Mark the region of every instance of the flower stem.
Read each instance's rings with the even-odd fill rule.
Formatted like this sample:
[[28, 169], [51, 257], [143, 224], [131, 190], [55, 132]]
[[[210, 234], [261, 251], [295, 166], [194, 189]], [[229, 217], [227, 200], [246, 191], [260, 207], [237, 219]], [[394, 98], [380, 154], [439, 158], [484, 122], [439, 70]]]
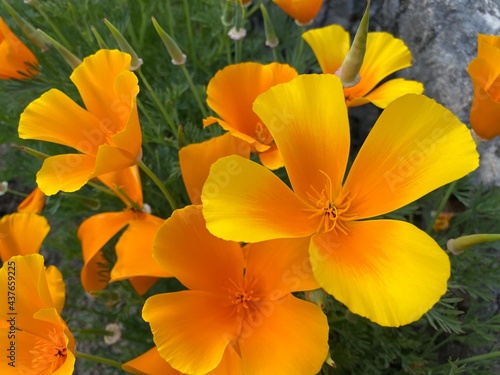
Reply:
[[79, 333], [88, 334], [92, 334], [106, 336], [112, 336], [115, 334], [112, 332], [107, 330], [99, 329], [72, 329], [71, 331], [74, 333], [78, 332]]
[[45, 12], [40, 5], [36, 5], [35, 7], [36, 9], [53, 30], [59, 39], [67, 48], [71, 48], [72, 44], [65, 38], [63, 33], [61, 32], [57, 26], [50, 18]]
[[104, 364], [121, 369], [122, 369], [122, 364], [116, 361], [115, 361], [105, 358], [77, 351], [76, 350], [75, 355], [77, 358], [86, 359], [95, 362]]
[[[451, 195], [453, 191], [456, 186], [458, 180], [453, 182], [452, 182], [448, 187], [436, 210], [435, 209], [435, 214], [434, 219], [438, 217], [443, 210]], [[434, 223], [431, 219], [428, 229], [427, 228], [427, 233], [431, 233], [432, 232], [433, 224]]]
[[153, 100], [159, 109], [165, 119], [169, 125], [174, 136], [177, 134], [177, 129], [172, 119], [168, 113], [166, 109], [154, 91], [146, 78], [142, 72], [139, 68], [138, 73], [140, 77], [150, 94]]
[[190, 50], [190, 54], [196, 62], [196, 57], [194, 52], [194, 43], [192, 27], [190, 16], [189, 8], [188, 4], [188, 0], [183, 0], [184, 11], [185, 13], [186, 25]]
[[208, 114], [201, 99], [189, 73], [186, 68], [185, 65], [181, 65], [181, 68], [185, 76], [189, 86], [196, 100], [200, 110], [204, 118], [208, 117]]
[[304, 47], [304, 39], [302, 38], [302, 34], [306, 31], [306, 27], [301, 25], [300, 30], [300, 37], [299, 46], [297, 52], [294, 57], [291, 65], [295, 67], [299, 73], [302, 69], [302, 58]]
[[172, 210], [176, 210], [177, 209], [177, 205], [172, 195], [167, 189], [165, 186], [155, 174], [141, 161], [138, 164], [142, 171], [148, 175], [163, 193], [169, 203]]

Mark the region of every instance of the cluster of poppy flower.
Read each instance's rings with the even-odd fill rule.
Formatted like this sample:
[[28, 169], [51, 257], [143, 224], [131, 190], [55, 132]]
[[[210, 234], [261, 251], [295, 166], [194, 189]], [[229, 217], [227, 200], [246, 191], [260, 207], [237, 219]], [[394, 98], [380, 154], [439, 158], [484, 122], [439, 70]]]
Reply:
[[[38, 188], [18, 212], [0, 219], [0, 253], [5, 266], [0, 270], [0, 290], [8, 286], [7, 264], [15, 264], [17, 275], [17, 308], [20, 316], [18, 330], [18, 365], [45, 373], [72, 373], [76, 343], [60, 315], [64, 302], [64, 282], [55, 267], [44, 268], [42, 256], [36, 254], [50, 227], [40, 214], [45, 195], [76, 191], [92, 179], [98, 179], [124, 201], [125, 210], [98, 214], [83, 221], [78, 231], [84, 262], [80, 281], [87, 292], [101, 291], [110, 282], [128, 279], [139, 294], [144, 294], [159, 278], [176, 277], [188, 290], [151, 296], [143, 307], [143, 319], [150, 323], [156, 347], [122, 366], [126, 371], [150, 374], [218, 374], [259, 373], [316, 374], [328, 356], [328, 322], [320, 307], [298, 298], [291, 293], [321, 288], [356, 313], [384, 326], [398, 327], [419, 320], [445, 293], [450, 272], [449, 257], [431, 237], [410, 223], [381, 217], [476, 169], [479, 159], [471, 133], [451, 112], [422, 94], [423, 84], [398, 78], [378, 84], [390, 74], [411, 65], [411, 53], [402, 41], [384, 32], [367, 33], [365, 56], [355, 85], [344, 85], [337, 75], [350, 49], [349, 34], [337, 24], [304, 32], [303, 37], [315, 53], [323, 74], [300, 74], [288, 64], [250, 62], [231, 65], [217, 72], [207, 85], [207, 105], [218, 115], [205, 118], [204, 127], [217, 123], [228, 133], [198, 144], [187, 145], [179, 151], [179, 164], [191, 205], [178, 209], [167, 219], [152, 215], [143, 198], [139, 172], [142, 138], [136, 99], [139, 92], [138, 79], [130, 69], [130, 54], [105, 48], [84, 59], [69, 77], [80, 93], [84, 109], [58, 89], [51, 89], [28, 105], [20, 117], [19, 138], [53, 142], [76, 149], [75, 153], [47, 157], [37, 175]], [[500, 133], [485, 117], [500, 112], [495, 86], [499, 72], [495, 63], [500, 45], [497, 38], [480, 36], [478, 58], [468, 66], [476, 90], [470, 122], [479, 136], [488, 139]], [[33, 76], [37, 60], [0, 19], [0, 78], [21, 79]], [[347, 173], [350, 147], [348, 108], [370, 103], [384, 109]], [[302, 25], [314, 19], [323, 1], [273, 1]], [[101, 271], [107, 262], [100, 249], [126, 225], [116, 245], [117, 260], [108, 276]], [[8, 349], [8, 308], [6, 299], [0, 300], [0, 343]], [[284, 166], [291, 188], [271, 171]], [[261, 164], [250, 160], [250, 153], [258, 154]], [[3, 374], [13, 370], [6, 364], [0, 364]], [[27, 226], [32, 236], [25, 236]]]

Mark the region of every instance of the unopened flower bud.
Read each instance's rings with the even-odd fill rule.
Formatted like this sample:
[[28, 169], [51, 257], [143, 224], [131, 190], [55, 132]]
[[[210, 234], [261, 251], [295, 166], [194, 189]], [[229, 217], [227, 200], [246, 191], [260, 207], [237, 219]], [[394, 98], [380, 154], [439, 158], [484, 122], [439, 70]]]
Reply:
[[97, 30], [94, 26], [90, 26], [90, 28], [94, 36], [95, 37], [100, 49], [108, 49], [108, 47], [101, 36], [100, 35]]
[[38, 29], [37, 31], [40, 36], [44, 38], [46, 42], [54, 47], [68, 64], [70, 65], [73, 70], [83, 62], [77, 57], [61, 44], [51, 37], [42, 31], [43, 30]]
[[447, 241], [447, 248], [453, 255], [458, 255], [474, 245], [482, 244], [487, 242], [500, 241], [500, 234], [473, 234], [459, 237], [455, 239], [451, 239]]
[[221, 21], [224, 26], [228, 27], [232, 25], [234, 20], [234, 8], [233, 1], [231, 0], [226, 0], [225, 7], [224, 5], [223, 13], [221, 17]]
[[120, 324], [113, 323], [109, 323], [111, 324], [106, 325], [105, 330], [113, 334], [104, 336], [104, 340], [107, 345], [111, 345], [119, 341], [121, 337], [121, 329], [119, 325]]
[[132, 57], [130, 69], [132, 71], [138, 70], [143, 63], [143, 61], [138, 55], [132, 47], [119, 31], [119, 30], [106, 19], [103, 20], [103, 21], [111, 32], [113, 36], [118, 44], [121, 51], [127, 53]]
[[176, 42], [165, 32], [157, 22], [153, 16], [152, 21], [155, 28], [158, 34], [162, 40], [171, 58], [172, 64], [177, 65], [184, 65], [186, 61], [187, 57], [181, 50], [178, 46]]
[[325, 291], [322, 289], [315, 289], [317, 290], [307, 291], [305, 292], [306, 298], [306, 300], [310, 301], [318, 306], [322, 309], [324, 309], [326, 304], [327, 295]]
[[261, 11], [264, 21], [266, 40], [265, 44], [270, 47], [272, 48], [276, 47], [279, 43], [279, 39], [277, 37], [272, 23], [268, 13], [264, 5], [262, 3], [260, 6]]

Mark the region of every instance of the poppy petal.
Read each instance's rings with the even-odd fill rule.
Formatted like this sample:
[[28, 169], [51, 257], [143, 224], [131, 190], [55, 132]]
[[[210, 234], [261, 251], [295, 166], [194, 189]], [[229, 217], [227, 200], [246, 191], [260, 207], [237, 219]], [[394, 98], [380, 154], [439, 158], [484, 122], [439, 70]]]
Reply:
[[37, 187], [18, 205], [17, 212], [30, 213], [35, 213], [40, 214], [42, 211], [45, 203], [46, 197], [40, 189]]
[[344, 186], [344, 193], [350, 200], [349, 214], [358, 219], [373, 217], [395, 210], [412, 202], [433, 190], [462, 177], [477, 168], [479, 159], [475, 144], [469, 130], [450, 111], [423, 95], [408, 94], [392, 102], [384, 111], [368, 136], [352, 166]]
[[273, 2], [279, 6], [286, 14], [295, 20], [302, 25], [308, 25], [316, 16], [320, 10], [323, 4], [324, 0], [273, 0]]
[[202, 191], [203, 213], [207, 223], [208, 230], [213, 234], [224, 239], [245, 242], [256, 242], [278, 238], [293, 238], [309, 236], [317, 230], [317, 223], [310, 219], [309, 207], [282, 182], [279, 178], [266, 168], [254, 162], [238, 156], [229, 156], [220, 159], [212, 165], [210, 172]]
[[246, 276], [254, 279], [256, 283], [257, 288], [272, 299], [278, 299], [289, 293], [299, 291], [312, 290], [320, 287], [313, 275], [309, 257], [309, 246], [310, 238], [306, 237], [304, 238], [283, 239], [271, 240], [252, 244], [248, 244], [244, 247], [246, 255]]
[[130, 206], [130, 202], [119, 192], [122, 191], [134, 202], [141, 206], [143, 205], [143, 199], [140, 175], [137, 164], [134, 166], [117, 171], [99, 175], [98, 179], [117, 194], [124, 203], [128, 206]]
[[313, 236], [310, 249], [311, 261], [313, 271], [319, 283], [326, 291], [348, 307], [350, 311], [367, 318], [381, 325], [395, 327], [416, 321], [434, 305], [446, 291], [448, 279], [450, 275], [450, 262], [448, 256], [431, 237], [411, 224], [402, 221], [382, 220], [373, 221], [357, 221], [346, 223], [347, 233], [331, 231]]
[[275, 86], [257, 98], [254, 104], [254, 109], [266, 125], [273, 137], [283, 160], [294, 191], [305, 201], [312, 192], [311, 186], [318, 187], [330, 184], [334, 197], [339, 193], [347, 162], [350, 144], [349, 135], [349, 126], [342, 86], [338, 77], [327, 74], [322, 75], [303, 75], [286, 84]]
[[92, 178], [99, 176], [99, 175], [121, 170], [129, 167], [136, 163], [137, 161], [136, 157], [127, 150], [108, 145], [101, 145], [99, 147], [95, 161], [95, 168], [91, 176]]
[[274, 170], [283, 167], [284, 164], [279, 151], [275, 143], [269, 149], [259, 153], [258, 155], [260, 160], [263, 165], [269, 169]]
[[35, 100], [28, 105], [21, 115], [18, 130], [20, 139], [30, 139], [51, 142], [71, 147], [85, 154], [92, 156], [96, 155], [98, 146], [106, 141], [107, 133], [101, 126], [97, 117], [86, 111], [78, 105], [66, 95], [57, 89], [51, 89]]
[[51, 265], [52, 266], [47, 267], [45, 271], [48, 287], [52, 298], [53, 304], [59, 314], [60, 314], [64, 306], [65, 302], [65, 285], [62, 274], [55, 266]]
[[170, 218], [165, 221], [158, 231], [153, 244], [153, 256], [156, 260], [165, 270], [170, 272], [182, 283], [190, 289], [219, 292], [232, 280], [237, 283], [242, 278], [244, 263], [242, 250], [238, 243], [225, 241], [215, 237], [207, 231], [205, 221], [202, 214], [200, 206], [189, 206], [175, 211]]
[[82, 249], [84, 264], [81, 271], [81, 279], [83, 288], [88, 292], [97, 291], [102, 289], [107, 285], [109, 278], [109, 274], [108, 265], [100, 250], [107, 242], [125, 226], [129, 223], [133, 216], [131, 209], [123, 212], [116, 212], [102, 213], [91, 217], [85, 220], [80, 226], [78, 230], [78, 237], [82, 244]]
[[244, 374], [318, 374], [328, 354], [328, 333], [329, 329], [326, 317], [318, 307], [312, 304], [289, 295], [280, 300], [275, 301], [266, 308], [258, 311], [251, 321], [245, 323], [239, 341]]
[[350, 107], [360, 106], [370, 102], [380, 108], [385, 108], [390, 103], [396, 99], [406, 94], [412, 93], [415, 94], [422, 94], [424, 90], [423, 84], [419, 82], [400, 78], [396, 78], [388, 81], [377, 87], [363, 98], [353, 99], [350, 103]]
[[[117, 260], [110, 274], [110, 282], [137, 277], [143, 277], [145, 276], [157, 278], [162, 277], [171, 277], [173, 276], [169, 273], [154, 260], [152, 254], [154, 237], [165, 220], [149, 214], [141, 214], [140, 218], [132, 219], [127, 228], [120, 237], [116, 245], [116, 250]], [[147, 290], [141, 289], [142, 294]], [[142, 280], [145, 281], [153, 281], [151, 280]]]
[[350, 48], [350, 37], [348, 32], [339, 25], [331, 25], [329, 26], [312, 29], [302, 34], [302, 38], [306, 41], [313, 51], [320, 66], [323, 73], [335, 74], [342, 64]]
[[41, 168], [37, 174], [36, 181], [38, 186], [46, 196], [55, 195], [58, 191], [73, 192], [78, 190], [87, 183], [94, 171], [96, 162], [95, 158], [81, 154], [64, 154], [49, 157], [45, 159]]
[[39, 252], [43, 241], [47, 235], [50, 229], [49, 225], [45, 217], [32, 213], [15, 213], [3, 216], [0, 220], [0, 258], [4, 263], [13, 256], [18, 255], [25, 255]]
[[127, 362], [122, 365], [122, 369], [127, 372], [135, 374], [148, 375], [182, 375], [179, 371], [172, 368], [160, 355], [156, 347], [156, 346], [139, 356]]
[[234, 306], [228, 303], [228, 298], [210, 293], [198, 291], [183, 291], [152, 296], [147, 300], [143, 308], [143, 319], [150, 323], [154, 341], [161, 356], [174, 368], [184, 373], [204, 374], [216, 368], [220, 363], [226, 348], [236, 336], [238, 327], [238, 320], [234, 314]]
[[192, 204], [201, 204], [201, 191], [209, 173], [210, 167], [215, 161], [224, 156], [235, 155], [239, 155], [249, 159], [250, 151], [248, 144], [228, 133], [221, 136], [215, 137], [207, 141], [195, 144], [191, 144], [182, 148], [179, 152], [179, 162], [183, 180], [188, 194]]

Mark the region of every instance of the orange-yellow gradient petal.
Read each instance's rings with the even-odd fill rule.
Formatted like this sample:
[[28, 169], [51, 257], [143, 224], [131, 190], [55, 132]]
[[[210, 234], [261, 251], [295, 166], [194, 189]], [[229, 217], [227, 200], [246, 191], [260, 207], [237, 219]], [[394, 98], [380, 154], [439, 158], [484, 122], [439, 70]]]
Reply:
[[146, 302], [143, 309], [143, 319], [150, 323], [155, 343], [161, 356], [173, 367], [182, 372], [192, 374], [205, 374], [214, 369], [220, 364], [227, 345], [236, 337], [239, 323], [232, 304], [228, 304], [228, 296], [199, 291], [182, 291], [151, 296]]
[[422, 94], [424, 90], [423, 84], [419, 82], [410, 80], [406, 80], [402, 78], [396, 78], [388, 81], [375, 88], [375, 89], [362, 98], [354, 99], [350, 102], [350, 107], [360, 106], [369, 103], [369, 102], [380, 108], [384, 108], [396, 99], [409, 93], [418, 94]]
[[[111, 271], [110, 278], [110, 282], [126, 279], [138, 278], [144, 282], [147, 289], [142, 288], [136, 291], [140, 294], [144, 294], [154, 282], [160, 277], [171, 277], [172, 275], [168, 272], [155, 261], [152, 254], [153, 246], [153, 240], [158, 230], [165, 220], [145, 213], [135, 213], [136, 217], [128, 223], [130, 224], [120, 237], [116, 245], [116, 250], [117, 260]], [[146, 279], [150, 279], [148, 283]]]
[[159, 229], [153, 244], [153, 256], [162, 267], [173, 274], [182, 284], [191, 289], [219, 292], [229, 285], [230, 279], [237, 283], [242, 277], [242, 272], [244, 265], [243, 253], [239, 244], [234, 242], [225, 241], [211, 235], [207, 230], [200, 206], [189, 206], [176, 210], [172, 215]]
[[0, 79], [26, 79], [38, 74], [37, 67], [38, 63], [37, 59], [34, 55], [16, 36], [10, 29], [0, 16]]
[[302, 25], [306, 25], [310, 23], [316, 17], [320, 10], [323, 4], [323, 0], [273, 0], [273, 2], [279, 6], [286, 14], [295, 20]]
[[81, 271], [81, 279], [83, 288], [88, 292], [97, 291], [102, 289], [108, 284], [109, 278], [109, 267], [107, 262], [100, 251], [105, 244], [126, 225], [133, 217], [133, 213], [130, 209], [123, 212], [109, 213], [104, 213], [93, 216], [84, 221], [80, 226], [78, 230], [78, 237], [82, 244], [82, 250], [84, 265]]
[[283, 239], [271, 240], [252, 244], [248, 244], [244, 247], [246, 255], [246, 276], [254, 279], [256, 283], [255, 289], [261, 291], [272, 299], [278, 299], [289, 293], [299, 291], [312, 290], [320, 287], [313, 275], [311, 265], [309, 258], [309, 247], [310, 237], [305, 238]]
[[43, 241], [49, 232], [50, 227], [45, 217], [32, 213], [15, 213], [3, 216], [0, 220], [0, 257], [3, 262], [16, 255], [25, 255], [39, 252]]
[[87, 183], [95, 168], [95, 159], [89, 156], [82, 154], [65, 154], [48, 157], [44, 161], [42, 167], [37, 173], [36, 180], [38, 187], [48, 196], [53, 195], [60, 191], [73, 192], [78, 190]]
[[202, 191], [203, 213], [207, 223], [208, 230], [216, 236], [229, 240], [247, 242], [255, 242], [278, 238], [294, 238], [308, 236], [315, 232], [317, 225], [309, 219], [310, 212], [306, 211], [309, 207], [273, 173], [261, 165], [238, 156], [229, 156], [220, 159], [211, 166], [210, 173]]
[[287, 84], [278, 85], [258, 97], [254, 104], [254, 109], [267, 126], [273, 137], [283, 160], [294, 191], [306, 202], [312, 192], [311, 185], [317, 189], [331, 183], [331, 189], [335, 197], [339, 193], [346, 166], [350, 146], [348, 117], [340, 79], [332, 75], [302, 75]]
[[451, 112], [427, 97], [420, 95], [409, 94], [392, 102], [382, 114], [368, 136], [352, 166], [344, 186], [344, 192], [351, 200], [349, 213], [358, 219], [371, 217], [390, 212], [412, 202], [435, 189], [460, 178], [477, 168], [479, 161], [479, 156], [469, 130]]
[[310, 252], [312, 267], [318, 281], [323, 288], [352, 311], [381, 325], [395, 327], [416, 321], [434, 305], [446, 291], [448, 279], [450, 275], [450, 264], [448, 256], [431, 237], [411, 224], [402, 221], [382, 220], [356, 221], [347, 224], [347, 234], [333, 231], [312, 236]]
[[244, 327], [239, 342], [244, 374], [282, 374], [313, 375], [319, 372], [328, 354], [328, 325], [326, 317], [320, 308], [311, 303], [295, 298], [291, 294], [271, 304], [262, 310], [260, 317], [255, 319], [253, 326]]
[[52, 265], [46, 268], [45, 274], [47, 281], [50, 294], [52, 298], [53, 304], [59, 314], [60, 314], [64, 306], [65, 302], [66, 295], [65, 290], [65, 285], [62, 274], [56, 267]]
[[42, 211], [45, 204], [46, 197], [41, 190], [37, 187], [18, 205], [18, 212], [27, 213], [33, 213], [40, 214]]
[[357, 85], [345, 89], [346, 98], [351, 99], [359, 98], [364, 96], [386, 77], [395, 72], [404, 68], [411, 66], [411, 53], [403, 41], [386, 32], [369, 32], [367, 38], [366, 53], [359, 73], [360, 77], [360, 81]]
[[117, 194], [124, 203], [128, 206], [132, 205], [123, 194], [124, 193], [134, 202], [141, 206], [143, 205], [143, 199], [140, 175], [137, 164], [134, 166], [117, 171], [105, 174], [99, 176], [98, 179]]
[[248, 144], [240, 139], [235, 137], [229, 133], [213, 138], [207, 141], [195, 144], [191, 144], [182, 148], [179, 152], [179, 162], [182, 176], [187, 192], [192, 204], [201, 204], [201, 191], [209, 173], [210, 166], [221, 157], [232, 155], [239, 155], [248, 159], [250, 154], [250, 149]]
[[313, 51], [320, 66], [323, 73], [335, 74], [342, 64], [350, 48], [350, 40], [349, 33], [343, 29], [340, 25], [331, 25], [320, 28], [312, 29], [302, 34], [303, 39], [306, 41]]
[[137, 357], [127, 362], [122, 365], [122, 369], [130, 373], [142, 375], [183, 375], [179, 371], [172, 368], [160, 355], [156, 347], [154, 347]]

